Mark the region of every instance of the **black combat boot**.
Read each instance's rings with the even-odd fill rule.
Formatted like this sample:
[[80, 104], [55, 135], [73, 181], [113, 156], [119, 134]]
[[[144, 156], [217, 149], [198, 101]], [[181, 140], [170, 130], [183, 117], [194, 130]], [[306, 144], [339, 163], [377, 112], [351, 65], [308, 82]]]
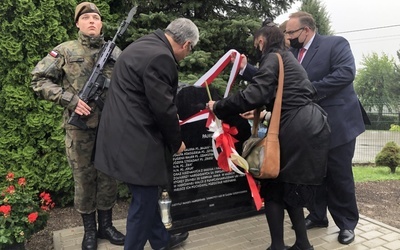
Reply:
[[111, 209], [109, 210], [98, 210], [98, 221], [99, 225], [98, 232], [98, 237], [102, 239], [106, 239], [110, 241], [110, 243], [117, 245], [124, 245], [125, 237], [122, 233], [117, 230], [112, 224], [112, 211]]
[[96, 250], [97, 248], [97, 240], [96, 219], [95, 212], [88, 214], [81, 214], [82, 216], [84, 228], [84, 235], [82, 243], [82, 250]]

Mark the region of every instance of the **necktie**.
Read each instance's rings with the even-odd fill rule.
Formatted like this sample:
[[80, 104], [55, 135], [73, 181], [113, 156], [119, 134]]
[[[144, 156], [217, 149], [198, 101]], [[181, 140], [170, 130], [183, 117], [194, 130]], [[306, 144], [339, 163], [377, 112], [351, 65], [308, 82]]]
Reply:
[[298, 61], [301, 63], [302, 60], [305, 52], [307, 50], [304, 48], [302, 48], [299, 50]]

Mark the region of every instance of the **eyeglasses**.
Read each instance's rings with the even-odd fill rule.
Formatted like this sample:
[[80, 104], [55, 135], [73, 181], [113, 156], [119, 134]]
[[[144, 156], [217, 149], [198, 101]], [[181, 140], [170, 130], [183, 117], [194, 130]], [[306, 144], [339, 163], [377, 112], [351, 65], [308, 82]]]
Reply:
[[293, 31], [285, 31], [285, 34], [288, 35], [292, 35], [297, 32], [304, 29], [306, 27], [302, 27], [298, 29]]
[[190, 51], [193, 51], [194, 47], [190, 42], [190, 46], [189, 44], [190, 47]]

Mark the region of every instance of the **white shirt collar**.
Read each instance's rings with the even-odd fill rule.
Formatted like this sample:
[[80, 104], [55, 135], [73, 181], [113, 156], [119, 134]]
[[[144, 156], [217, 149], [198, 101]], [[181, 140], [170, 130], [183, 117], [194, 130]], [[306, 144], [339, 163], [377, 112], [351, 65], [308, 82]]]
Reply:
[[304, 46], [302, 47], [306, 49], [307, 52], [312, 43], [315, 37], [315, 32], [313, 36], [310, 40], [309, 40], [307, 44]]

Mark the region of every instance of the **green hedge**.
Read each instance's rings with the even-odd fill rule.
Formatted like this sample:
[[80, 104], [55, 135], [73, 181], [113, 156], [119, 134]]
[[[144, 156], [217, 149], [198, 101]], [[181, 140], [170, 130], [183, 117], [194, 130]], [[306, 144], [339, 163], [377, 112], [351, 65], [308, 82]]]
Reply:
[[395, 125], [400, 125], [400, 114], [398, 113], [384, 114], [379, 120], [378, 114], [376, 113], [368, 113], [368, 116], [371, 122], [371, 125], [367, 125], [365, 129], [372, 130], [390, 130], [392, 124]]
[[76, 2], [71, 0], [59, 1], [22, 1], [4, 0], [0, 6], [0, 15], [2, 19], [0, 27], [0, 53], [3, 57], [0, 61], [0, 104], [1, 108], [0, 115], [0, 176], [4, 176], [9, 171], [15, 172], [16, 176], [25, 176], [30, 183], [41, 191], [49, 191], [58, 205], [64, 205], [72, 202], [73, 184], [70, 170], [66, 162], [63, 144], [63, 132], [60, 127], [61, 115], [60, 109], [48, 102], [37, 100], [30, 86], [31, 77], [30, 73], [36, 63], [55, 45], [72, 37], [74, 32], [63, 27], [73, 27], [72, 12]]

